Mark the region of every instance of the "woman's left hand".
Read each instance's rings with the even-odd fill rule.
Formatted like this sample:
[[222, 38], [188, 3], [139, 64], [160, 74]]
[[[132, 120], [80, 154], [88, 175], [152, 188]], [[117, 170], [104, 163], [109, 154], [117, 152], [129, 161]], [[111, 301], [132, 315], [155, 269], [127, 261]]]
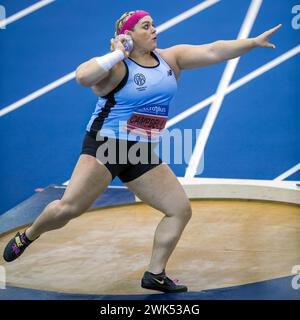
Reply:
[[254, 39], [257, 46], [271, 48], [275, 48], [277, 47], [273, 44], [268, 42], [269, 38], [283, 25], [281, 24], [280, 24], [275, 27], [263, 33]]

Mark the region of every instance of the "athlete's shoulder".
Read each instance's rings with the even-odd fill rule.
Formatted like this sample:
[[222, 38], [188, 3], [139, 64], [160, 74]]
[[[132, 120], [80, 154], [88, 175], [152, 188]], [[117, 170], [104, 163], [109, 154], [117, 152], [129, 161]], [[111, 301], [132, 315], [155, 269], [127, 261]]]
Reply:
[[166, 49], [157, 48], [156, 47], [155, 52], [159, 54], [169, 65], [174, 71], [176, 75], [176, 79], [179, 79], [180, 75], [180, 69], [177, 63], [175, 53], [174, 55], [174, 50], [172, 50], [172, 46], [171, 48], [164, 48]]

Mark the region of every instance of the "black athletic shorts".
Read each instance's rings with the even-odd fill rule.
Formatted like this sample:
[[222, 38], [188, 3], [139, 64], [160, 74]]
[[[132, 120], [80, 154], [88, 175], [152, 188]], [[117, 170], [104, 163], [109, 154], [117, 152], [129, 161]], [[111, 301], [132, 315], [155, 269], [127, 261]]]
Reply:
[[157, 144], [153, 142], [143, 142], [114, 139], [106, 137], [97, 137], [99, 141], [97, 141], [95, 135], [87, 131], [83, 141], [81, 154], [87, 154], [95, 157], [108, 168], [111, 174], [113, 179], [117, 176], [124, 182], [128, 182], [134, 180], [153, 168], [161, 164], [162, 160], [157, 155], [154, 150]]

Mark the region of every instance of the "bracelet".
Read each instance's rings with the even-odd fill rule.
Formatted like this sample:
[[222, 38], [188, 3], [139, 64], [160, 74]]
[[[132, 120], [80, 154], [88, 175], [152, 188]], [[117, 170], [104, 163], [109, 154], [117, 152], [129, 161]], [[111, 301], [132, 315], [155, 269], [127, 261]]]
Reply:
[[112, 52], [100, 57], [98, 57], [95, 59], [99, 66], [106, 71], [108, 71], [116, 64], [124, 59], [124, 53], [120, 50], [116, 50]]

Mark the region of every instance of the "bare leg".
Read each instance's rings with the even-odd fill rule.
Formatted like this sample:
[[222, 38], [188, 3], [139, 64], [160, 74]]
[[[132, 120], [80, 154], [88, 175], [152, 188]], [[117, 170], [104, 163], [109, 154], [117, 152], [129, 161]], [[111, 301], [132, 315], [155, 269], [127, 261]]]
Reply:
[[30, 240], [34, 240], [40, 235], [48, 231], [60, 228], [67, 224], [70, 219], [77, 217], [88, 209], [99, 195], [105, 190], [111, 181], [111, 175], [107, 168], [93, 157], [89, 155], [81, 155], [72, 174], [71, 179], [61, 200], [56, 200], [47, 205], [46, 207], [40, 215], [26, 231], [26, 235]]
[[159, 223], [155, 232], [152, 255], [149, 266], [148, 271], [156, 274], [161, 272], [165, 269], [167, 262], [175, 247], [186, 225], [191, 217], [191, 210], [190, 203], [181, 185], [176, 177], [169, 167], [165, 163], [149, 171], [140, 177], [126, 184], [141, 200], [164, 213], [165, 215]]

